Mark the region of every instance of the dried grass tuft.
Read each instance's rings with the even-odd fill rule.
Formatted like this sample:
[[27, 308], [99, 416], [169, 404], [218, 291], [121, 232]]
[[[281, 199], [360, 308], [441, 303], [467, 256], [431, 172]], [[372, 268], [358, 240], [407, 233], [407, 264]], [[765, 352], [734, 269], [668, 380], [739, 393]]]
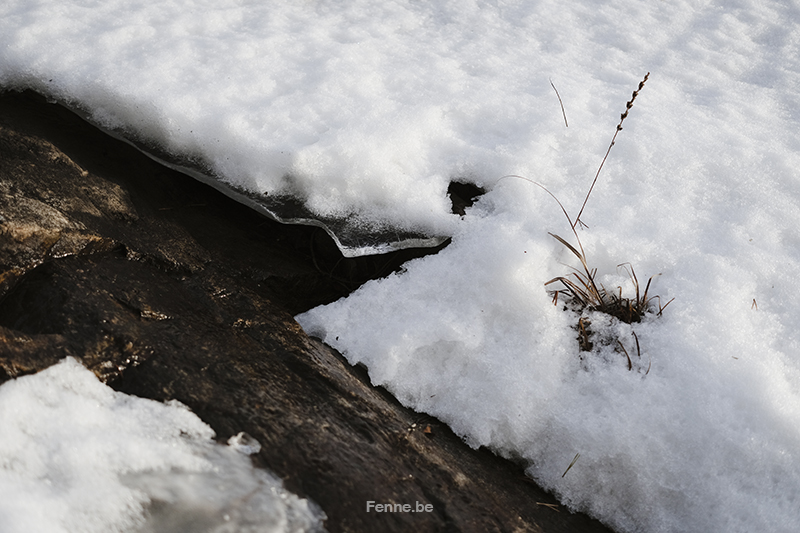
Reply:
[[[591, 185], [577, 217], [573, 221], [566, 209], [556, 196], [543, 185], [526, 177], [515, 175], [505, 176], [501, 179], [511, 177], [525, 180], [542, 189], [555, 200], [569, 223], [576, 245], [572, 244], [561, 236], [549, 233], [575, 256], [581, 264], [579, 268], [570, 267], [573, 271], [567, 275], [554, 278], [545, 283], [546, 288], [556, 283], [560, 283], [562, 288], [550, 289], [554, 304], [558, 304], [559, 298], [580, 315], [577, 326], [579, 344], [582, 352], [592, 350], [590, 322], [584, 314], [585, 310], [604, 313], [628, 324], [640, 322], [647, 313], [654, 312], [659, 317], [674, 299], [662, 305], [660, 296], [650, 294], [652, 280], [660, 274], [650, 276], [642, 292], [635, 270], [630, 263], [622, 263], [616, 267], [625, 270], [633, 286], [634, 295], [628, 296], [624, 295], [621, 286], [615, 291], [610, 291], [597, 281], [597, 270], [591, 267], [588, 261], [577, 230], [578, 226], [587, 227], [580, 219], [610, 152], [635, 100], [649, 77], [649, 71], [633, 93], [631, 98], [626, 104], [626, 109], [621, 115], [610, 144]], [[629, 370], [634, 369], [633, 361], [628, 351], [621, 341], [617, 340], [618, 348], [626, 357]], [[636, 356], [641, 359], [641, 351], [638, 337], [634, 332]]]
[[630, 297], [623, 296], [622, 288], [618, 286], [616, 292], [610, 291], [596, 281], [596, 269], [589, 268], [585, 255], [559, 236], [550, 233], [554, 237], [580, 259], [583, 270], [576, 270], [567, 276], [559, 276], [545, 283], [546, 286], [559, 281], [565, 288], [552, 291], [554, 302], [558, 301], [560, 294], [572, 302], [578, 311], [589, 310], [596, 310], [607, 314], [629, 324], [640, 321], [645, 314], [653, 308], [651, 302], [658, 300], [658, 307], [657, 316], [661, 315], [663, 311], [674, 299], [662, 305], [660, 295], [650, 296], [650, 288], [652, 281], [658, 274], [650, 277], [643, 292], [640, 291], [640, 285], [633, 266], [629, 263], [624, 263], [617, 266], [626, 270], [634, 288], [634, 295]]

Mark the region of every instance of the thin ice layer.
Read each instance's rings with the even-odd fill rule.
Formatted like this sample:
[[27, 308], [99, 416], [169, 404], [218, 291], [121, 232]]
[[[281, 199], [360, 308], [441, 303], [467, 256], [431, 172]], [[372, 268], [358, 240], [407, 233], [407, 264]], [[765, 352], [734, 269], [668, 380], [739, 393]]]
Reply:
[[[489, 186], [502, 175], [514, 173], [584, 189], [623, 101], [644, 73], [653, 71], [651, 100], [637, 104], [642, 112], [651, 111], [648, 122], [669, 127], [668, 136], [685, 141], [687, 149], [672, 150], [660, 135], [638, 138], [652, 160], [633, 162], [629, 180], [656, 167], [669, 175], [677, 162], [690, 169], [697, 156], [714, 153], [713, 143], [692, 141], [693, 132], [707, 130], [728, 134], [719, 122], [731, 124], [759, 140], [770, 139], [776, 152], [797, 148], [794, 135], [777, 135], [797, 122], [798, 44], [793, 24], [799, 16], [793, 5], [747, 1], [728, 6], [692, 1], [665, 3], [616, 0], [598, 8], [594, 2], [511, 2], [451, 1], [253, 2], [183, 0], [86, 2], [55, 0], [9, 0], [0, 5], [0, 87], [32, 88], [87, 113], [93, 120], [197, 165], [234, 188], [272, 197], [291, 195], [317, 216], [353, 222], [354, 235], [380, 230], [384, 240], [402, 240], [405, 231], [442, 237], [454, 231], [445, 191], [450, 180], [466, 180]], [[571, 126], [581, 138], [565, 143], [563, 117], [551, 81], [558, 87]], [[738, 141], [733, 137], [725, 144], [736, 153]]]

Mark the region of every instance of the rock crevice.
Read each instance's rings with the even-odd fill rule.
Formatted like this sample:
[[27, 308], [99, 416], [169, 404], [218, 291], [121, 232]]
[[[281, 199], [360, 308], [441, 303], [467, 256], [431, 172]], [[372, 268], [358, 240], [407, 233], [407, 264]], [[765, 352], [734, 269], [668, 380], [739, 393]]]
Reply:
[[[263, 445], [253, 461], [281, 475], [288, 489], [317, 502], [329, 517], [326, 526], [331, 532], [418, 531], [608, 531], [590, 518], [537, 504], [557, 502], [523, 475], [522, 467], [483, 450], [471, 450], [443, 424], [401, 407], [386, 391], [372, 387], [363, 369], [350, 367], [338, 353], [305, 334], [292, 315], [342, 296], [368, 277], [385, 273], [416, 253], [410, 250], [389, 258], [348, 260], [336, 256], [315, 228], [282, 226], [249, 211], [210, 187], [155, 163], [131, 147], [102, 134], [66, 110], [32, 93], [0, 93], [0, 383], [47, 367], [70, 354], [115, 389], [147, 398], [182, 401], [214, 429], [220, 442], [244, 431]], [[432, 505], [431, 513], [367, 513], [366, 502]]]

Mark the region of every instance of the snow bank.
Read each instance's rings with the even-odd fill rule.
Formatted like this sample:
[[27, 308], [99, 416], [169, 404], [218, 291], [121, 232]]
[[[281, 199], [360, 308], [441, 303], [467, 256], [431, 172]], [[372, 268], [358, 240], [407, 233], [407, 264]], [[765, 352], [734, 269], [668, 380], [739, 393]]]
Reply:
[[[374, 384], [385, 386], [406, 405], [441, 418], [472, 446], [486, 446], [500, 454], [526, 460], [529, 474], [573, 509], [588, 512], [621, 531], [675, 532], [794, 531], [800, 521], [800, 363], [797, 332], [790, 329], [791, 316], [799, 311], [797, 287], [770, 288], [765, 282], [781, 283], [780, 268], [793, 273], [800, 265], [785, 254], [754, 264], [737, 265], [733, 257], [722, 257], [674, 242], [646, 241], [644, 248], [663, 252], [641, 255], [641, 245], [619, 255], [602, 249], [602, 240], [589, 232], [582, 232], [590, 262], [606, 266], [603, 256], [634, 260], [639, 277], [664, 272], [653, 281], [655, 294], [676, 299], [659, 318], [653, 313], [632, 326], [590, 313], [595, 348], [591, 353], [578, 350], [577, 315], [553, 305], [543, 283], [570, 270], [557, 259], [579, 267], [575, 258], [543, 230], [550, 229], [566, 235], [554, 202], [522, 181], [493, 190], [468, 214], [450, 246], [437, 255], [411, 262], [403, 273], [370, 282], [349, 297], [296, 317], [306, 331], [340, 350], [351, 363], [364, 363]], [[601, 277], [608, 288], [620, 284], [631, 294], [625, 275], [612, 269]], [[615, 341], [620, 340], [633, 359], [633, 371]], [[634, 333], [638, 336], [642, 354], [637, 355]], [[576, 454], [581, 454], [573, 467], [563, 476]]]
[[256, 449], [240, 435], [231, 439], [231, 447], [215, 444], [213, 431], [178, 401], [164, 404], [119, 393], [105, 386], [75, 360], [70, 358], [38, 374], [7, 382], [0, 387], [0, 528], [5, 532], [158, 532], [292, 532], [321, 530], [324, 514], [313, 504], [284, 490], [280, 479], [263, 470], [254, 469], [246, 453]]

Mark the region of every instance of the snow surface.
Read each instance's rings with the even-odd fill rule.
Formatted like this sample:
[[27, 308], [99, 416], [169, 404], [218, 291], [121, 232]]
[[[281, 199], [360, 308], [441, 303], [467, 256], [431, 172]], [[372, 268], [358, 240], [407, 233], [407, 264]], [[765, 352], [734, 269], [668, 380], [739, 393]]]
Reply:
[[35, 375], [22, 377], [0, 385], [0, 532], [138, 532], [281, 533], [322, 530], [324, 515], [315, 505], [284, 490], [278, 477], [254, 468], [247, 454], [257, 452], [257, 441], [243, 434], [232, 437], [228, 447], [213, 442], [214, 432], [183, 405], [175, 401], [165, 404], [112, 391], [71, 357]]
[[[319, 214], [355, 214], [367, 220], [454, 236], [452, 244], [440, 254], [410, 263], [404, 273], [368, 284], [349, 298], [297, 317], [305, 328], [368, 367], [373, 381], [391, 389], [404, 403], [442, 418], [469, 442], [528, 461], [530, 474], [572, 508], [586, 511], [621, 531], [797, 531], [800, 526], [800, 303], [800, 55], [800, 7], [796, 2], [755, 0], [594, 1], [280, 1], [261, 3], [233, 0], [88, 1], [6, 0], [0, 7], [0, 86], [37, 90], [82, 109], [108, 127], [124, 128], [173, 152], [199, 158], [231, 183], [260, 192], [294, 194]], [[505, 174], [520, 174], [546, 185], [575, 217], [632, 91], [648, 70], [651, 75], [625, 123], [582, 218], [590, 227], [579, 232], [589, 260], [606, 286], [631, 288], [618, 263], [631, 262], [641, 280], [658, 273], [653, 290], [672, 303], [663, 314], [630, 327], [592, 316], [597, 352], [580, 354], [574, 327], [578, 317], [553, 306], [543, 284], [577, 262], [548, 232], [574, 239], [558, 206], [541, 189]], [[445, 190], [452, 179], [479, 183], [490, 190], [463, 219], [450, 214]], [[617, 338], [633, 353], [633, 330], [642, 344], [632, 371], [613, 346]], [[551, 79], [561, 96], [570, 125], [566, 128]]]

